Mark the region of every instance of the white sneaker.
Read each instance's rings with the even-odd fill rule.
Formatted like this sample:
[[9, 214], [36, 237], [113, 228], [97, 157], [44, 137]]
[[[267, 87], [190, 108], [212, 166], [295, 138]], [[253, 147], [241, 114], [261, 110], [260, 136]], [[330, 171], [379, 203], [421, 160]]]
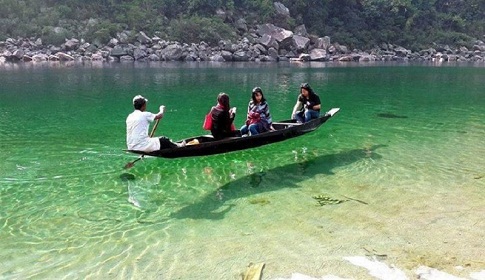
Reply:
[[180, 147], [185, 147], [186, 145], [186, 141], [184, 140], [180, 143], [176, 143], [177, 146]]

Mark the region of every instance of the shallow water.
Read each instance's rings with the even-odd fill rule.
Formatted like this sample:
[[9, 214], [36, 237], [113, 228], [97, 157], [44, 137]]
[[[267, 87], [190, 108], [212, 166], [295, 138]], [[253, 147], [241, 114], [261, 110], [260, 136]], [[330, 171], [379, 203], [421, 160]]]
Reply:
[[[485, 67], [473, 65], [432, 65], [398, 64], [340, 65], [320, 63], [302, 64], [158, 63], [154, 64], [89, 64], [81, 66], [30, 64], [0, 66], [0, 143], [2, 154], [0, 167], [0, 278], [7, 279], [122, 279], [238, 279], [249, 263], [265, 262], [264, 279], [288, 277], [295, 271], [316, 277], [329, 274], [356, 279], [373, 279], [366, 270], [349, 263], [343, 258], [356, 255], [374, 257], [403, 269], [410, 279], [421, 264], [463, 277], [485, 268], [485, 222], [485, 142]], [[125, 132], [124, 121], [131, 109], [131, 97], [143, 93], [149, 100], [148, 109], [155, 112], [160, 104], [166, 105], [167, 113], [156, 133], [175, 139], [206, 133], [201, 128], [204, 116], [222, 90], [231, 96], [231, 105], [239, 108], [236, 122], [242, 125], [250, 91], [255, 86], [262, 86], [275, 120], [289, 118], [300, 82], [309, 82], [321, 97], [324, 108], [340, 107], [341, 111], [315, 132], [299, 138], [251, 150], [206, 157], [178, 159], [145, 158], [128, 171], [122, 167], [137, 157], [123, 152]], [[314, 197], [320, 195], [342, 201], [338, 204], [320, 205]]]

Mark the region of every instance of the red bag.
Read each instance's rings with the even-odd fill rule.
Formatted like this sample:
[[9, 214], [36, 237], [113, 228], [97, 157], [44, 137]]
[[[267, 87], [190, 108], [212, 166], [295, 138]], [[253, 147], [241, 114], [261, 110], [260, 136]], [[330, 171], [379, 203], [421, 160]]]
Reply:
[[205, 117], [205, 119], [203, 125], [203, 129], [206, 130], [211, 130], [212, 126], [212, 115], [210, 111]]
[[248, 117], [246, 121], [246, 125], [254, 124], [259, 122], [261, 120], [260, 115], [259, 113], [250, 111], [252, 112], [250, 112], [248, 113]]

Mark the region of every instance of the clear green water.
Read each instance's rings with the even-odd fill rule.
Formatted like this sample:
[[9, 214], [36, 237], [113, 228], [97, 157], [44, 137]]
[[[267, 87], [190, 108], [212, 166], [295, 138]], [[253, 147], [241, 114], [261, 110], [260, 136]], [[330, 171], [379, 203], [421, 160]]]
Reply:
[[[265, 262], [264, 279], [290, 276], [293, 271], [317, 277], [330, 274], [357, 279], [367, 279], [367, 272], [344, 261], [343, 257], [355, 255], [386, 255], [383, 261], [401, 268], [411, 277], [414, 269], [423, 264], [461, 275], [485, 268], [485, 180], [485, 66], [385, 65], [349, 66], [318, 63], [306, 64], [251, 64], [157, 63], [71, 66], [49, 65], [0, 65], [0, 279], [15, 279], [237, 279], [249, 263]], [[131, 98], [140, 93], [149, 99], [148, 109], [155, 112], [160, 104], [166, 105], [167, 113], [156, 133], [178, 139], [205, 133], [201, 128], [204, 115], [214, 103], [218, 93], [224, 91], [231, 96], [231, 105], [239, 108], [236, 123], [242, 125], [250, 91], [255, 86], [262, 86], [275, 120], [289, 118], [301, 82], [309, 82], [320, 95], [325, 108], [340, 107], [341, 111], [317, 131], [306, 136], [257, 149], [207, 157], [178, 159], [145, 159], [126, 172], [122, 166], [137, 158], [125, 152], [125, 116], [132, 111]], [[320, 206], [313, 196], [321, 195], [343, 200], [354, 198], [367, 203], [350, 200], [340, 204]], [[463, 266], [465, 270], [455, 271], [455, 266]]]

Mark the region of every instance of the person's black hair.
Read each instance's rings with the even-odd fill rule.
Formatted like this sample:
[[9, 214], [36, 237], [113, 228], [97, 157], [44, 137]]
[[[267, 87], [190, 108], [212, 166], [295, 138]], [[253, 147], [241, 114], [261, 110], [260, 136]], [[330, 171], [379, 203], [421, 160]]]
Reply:
[[145, 98], [138, 98], [133, 101], [133, 105], [136, 110], [140, 110], [143, 106], [144, 104], [145, 106], [146, 102]]
[[315, 95], [315, 93], [311, 87], [308, 83], [302, 83], [300, 86], [300, 92], [301, 94], [301, 89], [305, 89], [308, 90], [310, 96], [311, 95]]
[[225, 93], [221, 92], [222, 93], [219, 93], [217, 100], [220, 105], [225, 109], [223, 110], [229, 110], [230, 108], [229, 96]]
[[261, 103], [265, 102], [266, 100], [263, 93], [262, 89], [259, 87], [255, 87], [254, 89], [253, 87], [251, 98], [254, 104], [255, 102], [256, 104], [256, 99], [255, 97], [256, 93], [260, 93], [262, 98], [261, 99]]

